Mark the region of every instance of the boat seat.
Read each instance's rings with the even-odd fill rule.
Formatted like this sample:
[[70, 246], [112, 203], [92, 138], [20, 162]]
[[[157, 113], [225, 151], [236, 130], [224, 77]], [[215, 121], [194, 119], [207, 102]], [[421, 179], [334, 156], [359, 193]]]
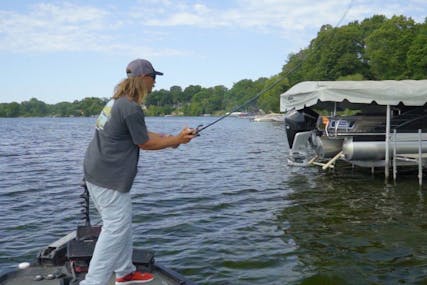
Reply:
[[92, 256], [95, 247], [96, 241], [97, 240], [79, 240], [75, 239], [70, 241], [67, 245], [67, 255], [68, 259], [73, 260], [90, 260]]
[[[92, 256], [95, 247], [96, 241], [90, 240], [71, 240], [67, 246], [67, 255], [68, 259], [74, 260], [79, 259], [86, 259], [90, 260]], [[133, 258], [132, 256], [133, 263], [138, 264], [148, 264], [154, 262], [154, 251], [142, 249], [134, 248], [133, 253]]]
[[78, 226], [77, 228], [76, 239], [81, 240], [97, 240], [98, 237], [100, 233], [102, 227], [100, 226]]
[[[69, 242], [67, 246], [67, 258], [70, 260], [79, 260], [90, 261], [91, 257], [92, 257], [96, 242], [96, 240], [82, 240], [74, 239]], [[134, 264], [144, 266], [150, 269], [154, 261], [154, 251], [141, 249], [133, 249], [133, 255], [132, 259]]]

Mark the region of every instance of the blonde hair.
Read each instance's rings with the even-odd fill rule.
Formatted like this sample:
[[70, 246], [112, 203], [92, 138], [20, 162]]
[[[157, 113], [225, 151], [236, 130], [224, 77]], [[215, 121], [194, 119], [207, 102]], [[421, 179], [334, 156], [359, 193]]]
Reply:
[[123, 80], [118, 84], [116, 86], [114, 90], [114, 94], [112, 98], [117, 99], [123, 96], [126, 96], [139, 104], [142, 104], [144, 100], [148, 93], [148, 92], [143, 80], [143, 77], [140, 76], [136, 77], [127, 78]]

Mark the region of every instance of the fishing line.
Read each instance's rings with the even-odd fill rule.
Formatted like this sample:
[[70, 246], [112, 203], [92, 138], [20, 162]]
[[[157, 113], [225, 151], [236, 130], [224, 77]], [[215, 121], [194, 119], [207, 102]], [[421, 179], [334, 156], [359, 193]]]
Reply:
[[[291, 69], [285, 73], [279, 76], [277, 80], [270, 85], [263, 89], [254, 96], [242, 104], [234, 108], [229, 112], [208, 124], [206, 126], [202, 125], [198, 125], [194, 130], [194, 134], [198, 137], [200, 132], [215, 124], [231, 115], [232, 113], [237, 111], [254, 101], [258, 98], [265, 93], [270, 90], [289, 75], [293, 73], [295, 70], [301, 66], [308, 56], [309, 52], [304, 56], [303, 56], [302, 60]], [[343, 21], [350, 10], [352, 6], [353, 0], [350, 1], [348, 6], [334, 28], [337, 28]], [[317, 46], [321, 47], [322, 43]], [[335, 34], [335, 32], [332, 36], [332, 39]]]
[[284, 79], [284, 76], [280, 76], [278, 80], [277, 80], [267, 88], [265, 88], [259, 92], [253, 97], [248, 100], [242, 104], [234, 108], [229, 112], [217, 119], [205, 126], [201, 125], [198, 126], [195, 130], [197, 135], [203, 130], [213, 125], [229, 116], [234, 112], [235, 112], [254, 101], [266, 92], [270, 90], [275, 86], [281, 81]]

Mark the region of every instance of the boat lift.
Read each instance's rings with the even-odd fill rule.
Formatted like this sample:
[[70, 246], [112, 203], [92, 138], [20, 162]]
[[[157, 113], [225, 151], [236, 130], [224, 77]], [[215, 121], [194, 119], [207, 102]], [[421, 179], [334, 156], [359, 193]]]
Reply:
[[[393, 137], [393, 160], [392, 164], [393, 172], [393, 180], [396, 181], [397, 177], [397, 163], [399, 160], [409, 162], [414, 164], [415, 162], [418, 166], [418, 174], [419, 184], [422, 188], [423, 172], [423, 160], [427, 158], [427, 153], [423, 153], [422, 149], [423, 147], [422, 132], [423, 131], [419, 130], [419, 135], [418, 142], [419, 144], [418, 153], [397, 153], [397, 144], [398, 142], [396, 136], [397, 135], [396, 130], [394, 130]], [[387, 175], [385, 179], [388, 179]], [[388, 167], [385, 168], [388, 169]]]
[[[392, 145], [393, 157], [392, 161], [393, 179], [395, 182], [397, 178], [397, 167], [398, 161], [404, 161], [409, 163], [418, 165], [418, 174], [419, 186], [422, 187], [423, 177], [423, 160], [427, 158], [427, 153], [423, 153], [423, 134], [421, 129], [418, 130], [418, 153], [397, 153], [397, 148], [399, 141], [397, 138], [397, 132], [394, 128], [392, 139], [393, 143]], [[388, 181], [390, 174], [390, 137], [391, 139], [390, 130], [390, 105], [387, 105], [386, 128], [385, 160], [385, 180]], [[310, 161], [309, 159], [308, 165], [314, 165], [321, 166], [323, 170], [334, 168], [335, 162], [339, 159], [344, 159], [343, 151], [341, 151], [331, 159], [325, 163], [317, 162], [318, 156], [314, 156]]]
[[[423, 142], [422, 131], [420, 128], [418, 131], [418, 153], [409, 153], [397, 154], [397, 146], [398, 142], [397, 137], [397, 132], [394, 128], [393, 135], [393, 161], [392, 165], [393, 173], [393, 180], [396, 181], [397, 177], [397, 160], [412, 162], [418, 164], [418, 174], [419, 186], [422, 187], [423, 162], [423, 158], [427, 158], [427, 153], [423, 153]], [[390, 128], [391, 112], [390, 105], [387, 105], [386, 123], [385, 158], [385, 179], [387, 182], [389, 178], [390, 160], [390, 139], [391, 137], [390, 132]]]
[[[280, 95], [280, 111], [290, 114], [285, 118], [286, 130], [291, 150], [289, 161], [293, 164], [302, 166], [309, 165], [320, 165], [324, 170], [334, 168], [335, 162], [340, 159], [362, 167], [371, 167], [372, 172], [378, 167], [384, 167], [385, 178], [387, 182], [391, 175], [390, 168], [395, 181], [397, 177], [397, 166], [418, 165], [418, 175], [419, 185], [422, 186], [423, 170], [427, 169], [427, 134], [424, 126], [418, 126], [410, 132], [401, 131], [392, 133], [392, 115], [397, 110], [392, 110], [392, 106], [426, 107], [427, 101], [427, 80], [385, 80], [381, 81], [364, 80], [360, 81], [307, 81], [299, 83]], [[341, 134], [341, 139], [337, 135], [337, 128], [341, 126], [339, 122], [335, 124], [335, 136], [328, 134], [328, 129], [325, 128], [326, 135], [315, 131], [317, 122], [313, 119], [312, 109], [324, 110], [333, 107], [335, 113], [338, 103], [341, 109], [349, 108], [357, 110], [366, 106], [386, 106], [386, 116], [385, 132], [359, 132], [366, 137], [372, 136], [374, 140], [362, 140], [354, 141], [352, 136], [356, 136], [360, 133], [348, 131]], [[317, 155], [309, 160], [302, 160], [299, 156], [297, 161], [292, 154], [303, 154], [302, 148], [309, 140], [297, 140], [303, 136], [311, 139], [311, 143]], [[378, 140], [375, 136], [383, 136], [385, 140]], [[321, 159], [330, 158], [326, 163]], [[378, 113], [379, 109], [370, 111]], [[311, 131], [312, 136], [305, 135]], [[424, 110], [424, 120], [427, 115]], [[306, 151], [306, 158], [310, 154]], [[339, 139], [343, 140], [341, 146]]]

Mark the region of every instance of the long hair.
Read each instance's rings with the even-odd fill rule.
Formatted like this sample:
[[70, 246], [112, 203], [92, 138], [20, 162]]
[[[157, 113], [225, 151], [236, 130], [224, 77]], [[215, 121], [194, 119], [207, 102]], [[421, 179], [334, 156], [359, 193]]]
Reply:
[[114, 94], [112, 98], [117, 99], [123, 96], [126, 96], [139, 104], [142, 104], [144, 100], [148, 93], [146, 86], [144, 84], [143, 77], [140, 76], [136, 77], [127, 78], [123, 80], [118, 84], [116, 86], [114, 90]]

